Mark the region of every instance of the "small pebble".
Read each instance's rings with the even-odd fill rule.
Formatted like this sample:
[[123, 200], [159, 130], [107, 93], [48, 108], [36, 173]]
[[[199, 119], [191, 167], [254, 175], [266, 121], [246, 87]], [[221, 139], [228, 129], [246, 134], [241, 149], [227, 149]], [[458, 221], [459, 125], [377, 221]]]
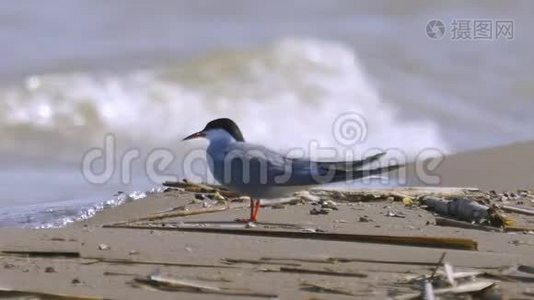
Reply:
[[4, 266], [5, 269], [11, 269], [15, 268], [15, 265], [10, 263], [5, 263]]
[[246, 228], [252, 228], [256, 227], [256, 224], [253, 222], [248, 222], [245, 227]]
[[394, 212], [390, 211], [389, 210], [386, 214], [386, 216], [391, 217], [405, 218], [405, 216], [399, 213]]
[[312, 208], [314, 209], [310, 210], [310, 214], [313, 215], [317, 215], [321, 214], [325, 215], [329, 213], [328, 210], [322, 209]]
[[195, 199], [199, 200], [203, 200], [205, 199], [205, 195], [200, 193], [196, 193], [195, 195]]
[[104, 251], [109, 250], [110, 248], [108, 245], [104, 244], [99, 244], [98, 249]]
[[369, 222], [373, 221], [369, 218], [370, 217], [364, 216], [359, 218], [359, 222]]
[[139, 252], [135, 250], [132, 250], [128, 252], [128, 255], [135, 255], [139, 254]]
[[338, 210], [337, 204], [334, 201], [330, 200], [321, 200], [320, 204], [323, 209], [329, 209]]
[[46, 267], [45, 269], [45, 273], [54, 273], [56, 272], [54, 268], [49, 266], [50, 267]]
[[82, 282], [77, 278], [73, 278], [75, 279], [72, 279], [71, 283], [74, 284], [79, 284]]

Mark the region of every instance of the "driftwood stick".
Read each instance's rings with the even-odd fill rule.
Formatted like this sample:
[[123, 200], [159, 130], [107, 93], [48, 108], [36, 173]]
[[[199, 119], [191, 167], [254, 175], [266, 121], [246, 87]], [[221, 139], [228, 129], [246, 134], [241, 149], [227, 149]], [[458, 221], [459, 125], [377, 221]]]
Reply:
[[530, 232], [530, 231], [534, 232], [534, 227], [530, 227], [512, 226], [505, 226], [504, 228], [505, 232]]
[[182, 188], [189, 192], [204, 193], [214, 193], [218, 192], [220, 194], [225, 197], [232, 198], [236, 198], [240, 196], [239, 194], [233, 192], [226, 189], [221, 186], [208, 185], [204, 184], [185, 182], [165, 182], [161, 184], [167, 187]]
[[56, 251], [52, 250], [1, 250], [0, 253], [10, 255], [22, 256], [33, 257], [54, 257], [75, 258], [80, 258], [80, 253], [76, 251], [66, 251], [60, 250]]
[[457, 238], [439, 237], [405, 236], [369, 235], [332, 233], [314, 232], [278, 231], [272, 231], [249, 229], [211, 228], [193, 227], [165, 227], [145, 225], [104, 225], [103, 228], [118, 228], [133, 229], [156, 230], [178, 231], [199, 232], [205, 233], [228, 234], [281, 238], [309, 239], [318, 240], [373, 243], [412, 246], [453, 249], [470, 250], [477, 250], [478, 245], [476, 241], [468, 239]]
[[159, 213], [154, 214], [142, 217], [131, 219], [124, 221], [113, 223], [116, 225], [121, 224], [125, 224], [134, 223], [142, 221], [151, 221], [160, 220], [168, 218], [182, 217], [187, 216], [202, 214], [219, 212], [227, 210], [231, 208], [237, 208], [239, 207], [221, 206], [215, 206], [213, 207], [205, 208], [201, 208], [193, 210], [181, 210], [169, 212]]
[[507, 205], [503, 205], [499, 207], [504, 211], [518, 213], [528, 215], [534, 215], [534, 210], [533, 210], [522, 208], [515, 207]]
[[192, 281], [158, 275], [152, 275], [145, 277], [139, 277], [135, 278], [135, 282], [163, 290], [169, 291], [202, 293], [235, 296], [250, 297], [273, 298], [277, 298], [277, 295], [273, 294], [261, 293], [245, 290], [247, 289], [231, 289], [208, 285]]
[[292, 261], [308, 263], [321, 263], [325, 264], [344, 263], [358, 262], [367, 263], [385, 264], [404, 265], [427, 266], [435, 266], [437, 262], [433, 261], [417, 261], [395, 260], [386, 260], [368, 259], [358, 258], [336, 257], [330, 257], [322, 259], [320, 258], [298, 258], [268, 257], [261, 257], [260, 260], [271, 261]]
[[[233, 209], [238, 209], [245, 208], [249, 207], [249, 204], [245, 203], [243, 204], [233, 204], [225, 206], [220, 205], [212, 207], [204, 208], [200, 208], [192, 210], [188, 210], [184, 209], [182, 210], [172, 209], [171, 211], [167, 211], [153, 214], [150, 215], [118, 222], [111, 225], [123, 225], [135, 223], [143, 221], [152, 221], [161, 220], [169, 218], [183, 217], [188, 216], [203, 214], [214, 213], [228, 210]], [[262, 207], [267, 207], [279, 204], [291, 204], [298, 203], [299, 199], [289, 198], [285, 198], [278, 201], [262, 203], [261, 204]]]
[[96, 296], [89, 296], [59, 293], [55, 292], [37, 291], [7, 288], [5, 287], [0, 287], [0, 297], [14, 297], [18, 296], [22, 298], [22, 297], [27, 296], [33, 296], [39, 299], [62, 299], [83, 300], [97, 300], [104, 299], [104, 297]]

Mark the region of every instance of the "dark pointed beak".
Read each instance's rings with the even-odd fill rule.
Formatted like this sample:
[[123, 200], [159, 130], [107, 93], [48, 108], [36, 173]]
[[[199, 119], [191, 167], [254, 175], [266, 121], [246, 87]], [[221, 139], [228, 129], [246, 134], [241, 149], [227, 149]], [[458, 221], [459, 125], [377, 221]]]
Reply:
[[205, 137], [206, 135], [203, 131], [199, 131], [199, 132], [194, 133], [184, 138], [183, 141], [197, 138]]

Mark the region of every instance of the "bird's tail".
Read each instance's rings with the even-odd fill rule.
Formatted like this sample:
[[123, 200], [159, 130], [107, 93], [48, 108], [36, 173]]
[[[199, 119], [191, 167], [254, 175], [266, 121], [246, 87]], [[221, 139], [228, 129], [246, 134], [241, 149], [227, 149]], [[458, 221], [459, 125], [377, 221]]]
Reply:
[[315, 162], [321, 168], [332, 169], [338, 171], [342, 171], [349, 172], [353, 170], [356, 170], [362, 167], [379, 159], [386, 154], [386, 152], [383, 152], [367, 157], [361, 160], [354, 161], [328, 162]]
[[354, 180], [374, 176], [382, 174], [393, 171], [404, 166], [403, 165], [396, 165], [391, 165], [377, 168], [373, 169], [357, 170], [351, 169], [353, 170], [336, 170], [332, 179], [332, 182], [345, 181], [350, 180]]

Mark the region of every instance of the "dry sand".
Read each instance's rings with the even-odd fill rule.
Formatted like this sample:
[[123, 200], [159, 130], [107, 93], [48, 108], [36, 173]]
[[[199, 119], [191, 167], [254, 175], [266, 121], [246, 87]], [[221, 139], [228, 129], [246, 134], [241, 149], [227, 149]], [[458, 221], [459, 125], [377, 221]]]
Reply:
[[[440, 186], [464, 186], [477, 187], [487, 190], [505, 190], [528, 189], [534, 187], [534, 142], [527, 142], [507, 146], [471, 151], [453, 155], [446, 156], [437, 169], [435, 173], [441, 177]], [[414, 176], [414, 167], [412, 164], [409, 168], [410, 179], [409, 184], [413, 186], [424, 184]]]
[[[417, 285], [406, 282], [411, 276], [429, 274], [444, 251], [447, 260], [457, 269], [474, 269], [502, 275], [502, 270], [518, 264], [534, 266], [534, 234], [489, 232], [478, 230], [436, 226], [434, 214], [419, 207], [406, 207], [402, 202], [387, 200], [364, 202], [338, 201], [338, 210], [332, 210], [326, 215], [311, 215], [312, 204], [285, 205], [281, 208], [265, 207], [260, 212], [260, 222], [254, 229], [232, 222], [234, 218], [247, 216], [246, 203], [234, 203], [231, 209], [218, 212], [156, 220], [152, 229], [103, 228], [102, 225], [138, 218], [186, 205], [190, 209], [197, 209], [201, 204], [192, 204], [195, 193], [172, 190], [98, 213], [94, 218], [60, 229], [40, 230], [0, 229], [0, 289], [37, 292], [110, 299], [244, 299], [276, 296], [282, 299], [340, 299], [344, 298], [381, 299], [413, 292]], [[445, 183], [458, 186], [479, 186], [496, 189], [532, 186], [533, 167], [528, 159], [534, 144], [525, 144], [452, 156], [442, 167]], [[289, 231], [304, 235], [314, 231], [330, 233], [401, 236], [446, 237], [472, 239], [478, 243], [478, 251], [458, 250], [359, 242], [350, 242], [182, 231], [171, 226], [186, 228], [221, 228], [273, 231]], [[149, 286], [134, 279], [145, 278], [151, 273], [204, 286], [195, 290], [167, 290], [162, 287]], [[499, 289], [512, 298], [528, 298], [534, 290], [534, 284], [524, 281], [509, 281], [502, 278], [497, 280]], [[523, 226], [534, 226], [534, 216], [509, 214]], [[394, 191], [405, 194], [429, 193], [433, 190], [400, 189]], [[314, 284], [332, 290], [322, 291], [311, 289]], [[387, 216], [388, 212], [401, 213], [405, 218]], [[23, 293], [3, 294], [15, 298], [27, 295]], [[522, 206], [532, 209], [534, 204], [528, 201]], [[457, 189], [440, 190], [458, 193]], [[345, 258], [335, 262], [328, 258]], [[506, 163], [514, 158], [514, 163]]]

